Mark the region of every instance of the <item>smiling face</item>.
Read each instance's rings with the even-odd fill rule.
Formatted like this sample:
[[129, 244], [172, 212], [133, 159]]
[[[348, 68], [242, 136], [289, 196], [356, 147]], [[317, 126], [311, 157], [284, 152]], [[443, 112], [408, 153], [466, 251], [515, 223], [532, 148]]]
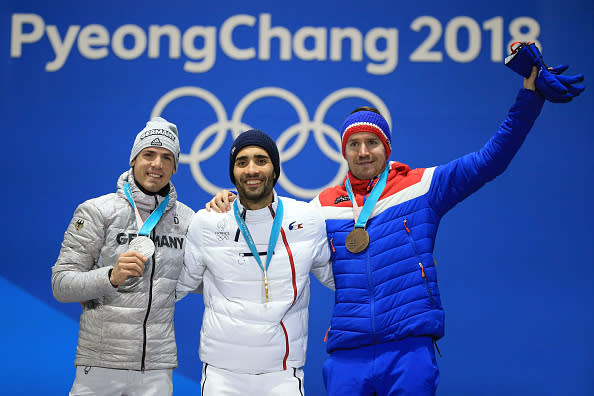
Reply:
[[153, 192], [157, 192], [168, 184], [174, 172], [175, 164], [174, 156], [172, 152], [166, 149], [157, 147], [147, 147], [141, 151], [131, 163], [134, 171], [134, 177], [135, 181], [148, 191]]
[[379, 175], [385, 168], [387, 159], [385, 147], [377, 135], [367, 132], [359, 132], [351, 135], [348, 139], [345, 148], [345, 156], [351, 173], [357, 178], [363, 180], [367, 180]]
[[272, 203], [274, 194], [273, 191], [275, 176], [273, 164], [267, 152], [263, 148], [256, 146], [248, 146], [239, 151], [235, 159], [233, 170], [233, 174], [240, 201], [246, 208], [251, 210], [260, 209]]

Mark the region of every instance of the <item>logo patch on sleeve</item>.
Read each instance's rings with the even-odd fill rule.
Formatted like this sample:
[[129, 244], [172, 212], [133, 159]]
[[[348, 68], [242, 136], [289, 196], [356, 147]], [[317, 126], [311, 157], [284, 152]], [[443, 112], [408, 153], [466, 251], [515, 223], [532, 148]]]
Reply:
[[350, 200], [347, 194], [342, 196], [337, 197], [334, 204], [337, 204], [343, 202], [350, 201]]
[[83, 228], [84, 224], [84, 220], [80, 219], [79, 219], [75, 222], [74, 226], [77, 231], [79, 231]]

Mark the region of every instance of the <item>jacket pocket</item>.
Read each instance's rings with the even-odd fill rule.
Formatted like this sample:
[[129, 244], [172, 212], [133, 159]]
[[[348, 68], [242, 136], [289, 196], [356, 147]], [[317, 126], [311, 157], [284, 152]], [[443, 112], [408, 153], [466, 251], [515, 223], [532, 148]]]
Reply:
[[333, 265], [335, 263], [336, 255], [336, 250], [334, 244], [334, 233], [329, 233], [328, 236], [328, 240], [331, 251], [331, 261]]
[[418, 261], [419, 271], [422, 278], [426, 287], [427, 293], [430, 300], [432, 305], [434, 301], [433, 295], [430, 288], [428, 278], [427, 278], [423, 264], [422, 264], [420, 255], [416, 246], [416, 244], [411, 234], [410, 229], [408, 226], [408, 220], [405, 218], [403, 221], [403, 225], [407, 235], [408, 240], [413, 248], [416, 258]]

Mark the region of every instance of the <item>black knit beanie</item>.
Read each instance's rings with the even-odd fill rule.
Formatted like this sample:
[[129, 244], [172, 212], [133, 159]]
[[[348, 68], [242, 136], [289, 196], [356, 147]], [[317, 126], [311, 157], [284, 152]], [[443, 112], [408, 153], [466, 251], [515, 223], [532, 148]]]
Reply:
[[280, 175], [280, 166], [279, 153], [275, 141], [262, 131], [253, 129], [254, 130], [249, 130], [242, 133], [236, 138], [231, 147], [230, 151], [229, 172], [231, 181], [235, 186], [235, 181], [233, 173], [234, 165], [237, 154], [244, 148], [248, 146], [257, 146], [262, 148], [268, 153], [273, 165], [275, 175], [274, 184]]

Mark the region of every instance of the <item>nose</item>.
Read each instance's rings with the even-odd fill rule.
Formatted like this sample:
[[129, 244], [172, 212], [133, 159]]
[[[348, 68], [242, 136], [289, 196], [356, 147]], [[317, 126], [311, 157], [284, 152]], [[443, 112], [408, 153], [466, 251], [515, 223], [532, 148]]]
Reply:
[[360, 144], [359, 149], [358, 155], [361, 156], [365, 156], [369, 154], [369, 151], [367, 146], [364, 142]]
[[152, 162], [152, 166], [156, 168], [161, 168], [163, 163], [161, 156], [157, 155], [153, 160]]
[[248, 174], [254, 174], [258, 172], [258, 168], [254, 161], [249, 161], [249, 162], [247, 166], [247, 170]]

